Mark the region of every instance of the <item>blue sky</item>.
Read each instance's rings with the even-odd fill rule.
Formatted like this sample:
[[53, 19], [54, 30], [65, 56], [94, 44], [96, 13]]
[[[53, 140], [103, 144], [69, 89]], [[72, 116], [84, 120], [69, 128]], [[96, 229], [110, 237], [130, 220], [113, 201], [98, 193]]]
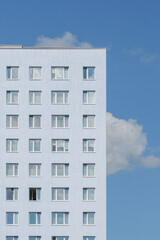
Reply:
[[[72, 46], [83, 46], [87, 44], [96, 47], [108, 47], [107, 67], [108, 71], [107, 75], [108, 79], [107, 100], [108, 112], [110, 112], [107, 117], [108, 121], [108, 141], [110, 145], [108, 152], [109, 171], [108, 180], [108, 240], [151, 240], [149, 239], [159, 240], [160, 236], [160, 193], [159, 189], [160, 177], [160, 136], [159, 132], [160, 114], [159, 108], [160, 96], [159, 92], [160, 86], [160, 33], [159, 29], [160, 23], [160, 1], [156, 0], [136, 0], [132, 1], [124, 0], [99, 0], [101, 1], [89, 0], [74, 1], [72, 0], [50, 0], [6, 1], [2, 0], [0, 11], [0, 44], [21, 44], [25, 46], [62, 44]], [[113, 150], [113, 144], [117, 144], [117, 152]]]

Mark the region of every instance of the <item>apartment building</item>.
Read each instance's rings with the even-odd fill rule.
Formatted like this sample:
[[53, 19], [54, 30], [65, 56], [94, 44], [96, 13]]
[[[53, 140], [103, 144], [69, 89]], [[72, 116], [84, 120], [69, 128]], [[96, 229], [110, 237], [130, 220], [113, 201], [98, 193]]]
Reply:
[[1, 171], [0, 178], [0, 240], [106, 240], [106, 49], [54, 48], [30, 48], [19, 46], [0, 46], [0, 115], [1, 119], [0, 130], [0, 167]]

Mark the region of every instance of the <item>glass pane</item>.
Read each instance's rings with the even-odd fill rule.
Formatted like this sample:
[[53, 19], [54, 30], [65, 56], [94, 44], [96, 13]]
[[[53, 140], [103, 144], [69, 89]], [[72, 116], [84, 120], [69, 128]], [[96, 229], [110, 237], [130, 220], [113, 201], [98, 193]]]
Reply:
[[35, 176], [36, 174], [36, 166], [32, 164], [30, 164], [29, 167], [29, 173], [31, 176]]
[[11, 79], [11, 68], [9, 67], [7, 67], [7, 78], [10, 79]]
[[51, 78], [54, 79], [56, 78], [55, 73], [55, 67], [52, 67], [51, 70]]
[[64, 219], [63, 221], [64, 217], [64, 213], [57, 213], [57, 224], [63, 224], [63, 223]]
[[8, 91], [7, 90], [6, 100], [9, 105], [10, 101], [11, 103], [10, 98], [11, 93]]
[[95, 101], [94, 102], [94, 97], [95, 93], [93, 92], [88, 92], [88, 102], [89, 104], [93, 104]]
[[65, 189], [65, 200], [68, 200], [68, 197], [69, 189]]
[[35, 104], [40, 104], [41, 102], [41, 92], [35, 92]]
[[57, 151], [60, 152], [64, 151], [64, 140], [57, 140]]
[[68, 224], [68, 218], [69, 214], [67, 213], [65, 213], [65, 224]]
[[89, 166], [88, 164], [88, 176], [94, 176], [94, 165], [90, 164]]
[[7, 189], [7, 200], [13, 200], [13, 190], [14, 189], [11, 188]]
[[87, 68], [84, 67], [83, 70], [83, 78], [86, 79], [87, 77]]
[[52, 127], [55, 128], [56, 126], [56, 116], [52, 116]]
[[40, 67], [38, 68], [33, 68], [33, 79], [41, 79], [41, 68]]
[[18, 189], [14, 189], [14, 199], [17, 200], [18, 200]]
[[10, 152], [10, 140], [6, 140], [6, 151], [9, 152]]
[[88, 79], [94, 79], [94, 68], [93, 67], [89, 67], [88, 70]]
[[18, 213], [14, 213], [15, 220], [15, 224], [18, 224]]
[[13, 224], [13, 213], [7, 213], [7, 224]]
[[87, 150], [87, 141], [85, 140], [83, 140], [83, 151], [86, 152]]
[[83, 116], [83, 127], [85, 127], [86, 129], [87, 125], [87, 116]]
[[59, 79], [63, 79], [63, 68], [59, 67], [60, 68], [56, 68], [56, 78]]
[[68, 79], [68, 67], [65, 67], [64, 70], [64, 79]]
[[54, 164], [52, 164], [52, 176], [56, 176], [56, 165]]
[[94, 126], [94, 116], [88, 116], [88, 127], [93, 128]]
[[40, 200], [41, 198], [41, 189], [37, 189], [37, 200]]
[[56, 146], [56, 140], [52, 140], [52, 151], [57, 151]]
[[51, 103], [54, 104], [56, 103], [55, 98], [55, 92], [51, 92]]
[[67, 116], [65, 116], [65, 127], [68, 128], [69, 126], [69, 117]]
[[69, 141], [67, 140], [65, 140], [65, 151], [68, 152], [69, 150]]
[[58, 164], [57, 167], [57, 176], [63, 176], [64, 174], [64, 165], [62, 164]]
[[39, 163], [37, 166], [37, 176], [40, 176], [41, 174], [41, 165]]
[[34, 140], [34, 150], [35, 152], [39, 152], [40, 150], [40, 140]]
[[94, 189], [88, 189], [88, 200], [93, 201], [94, 199]]
[[33, 104], [33, 92], [29, 92], [29, 103], [32, 104]]
[[18, 150], [18, 140], [12, 140], [12, 146], [11, 144], [12, 150], [13, 152], [17, 152]]
[[9, 128], [10, 126], [10, 116], [6, 116], [6, 127]]
[[87, 200], [87, 189], [83, 189], [83, 200]]
[[6, 170], [7, 176], [12, 176], [13, 174], [13, 164], [7, 164], [7, 169]]
[[12, 103], [17, 104], [18, 102], [18, 92], [12, 92]]
[[53, 212], [52, 215], [52, 224], [56, 224], [56, 213]]
[[33, 116], [29, 116], [29, 127], [32, 128], [33, 126]]
[[29, 75], [30, 79], [33, 79], [33, 68], [30, 67], [29, 70]]
[[14, 164], [15, 176], [19, 175], [18, 174], [18, 164]]
[[92, 151], [90, 152], [94, 151], [94, 140], [88, 140], [88, 150], [89, 152]]
[[64, 199], [63, 194], [64, 196], [64, 192], [63, 189], [57, 189], [57, 200], [63, 200]]
[[34, 116], [34, 127], [36, 128], [40, 128], [41, 126], [41, 116]]
[[87, 165], [85, 163], [83, 166], [83, 176], [86, 176], [87, 174]]
[[52, 188], [52, 200], [56, 200], [56, 192], [55, 188]]
[[65, 164], [65, 176], [68, 176], [69, 174], [69, 165], [67, 164]]
[[68, 101], [68, 92], [65, 92], [65, 102], [67, 105]]
[[64, 117], [62, 116], [57, 116], [57, 127], [61, 128], [64, 127]]
[[36, 213], [29, 213], [29, 220], [30, 224], [36, 224]]
[[94, 213], [88, 213], [88, 224], [94, 224]]
[[83, 224], [87, 224], [87, 214], [85, 213], [83, 213]]
[[29, 140], [29, 151], [32, 152], [33, 150], [33, 140]]
[[13, 128], [17, 128], [18, 126], [18, 116], [14, 116], [13, 114], [12, 119], [12, 126]]
[[86, 104], [87, 102], [87, 92], [83, 92], [83, 103]]
[[41, 224], [41, 213], [37, 213], [37, 224]]
[[17, 67], [13, 67], [12, 70], [12, 79], [18, 79], [18, 68]]
[[63, 104], [63, 92], [57, 92], [57, 103], [59, 104]]

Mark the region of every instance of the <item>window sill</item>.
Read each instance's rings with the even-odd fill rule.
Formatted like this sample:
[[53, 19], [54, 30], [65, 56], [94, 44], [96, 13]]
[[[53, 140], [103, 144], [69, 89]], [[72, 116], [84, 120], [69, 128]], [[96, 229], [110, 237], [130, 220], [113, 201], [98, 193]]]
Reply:
[[51, 81], [69, 81], [69, 78], [65, 79], [61, 78], [63, 79], [54, 78], [56, 79], [51, 78]]
[[83, 103], [83, 105], [95, 105], [95, 103]]
[[69, 200], [52, 200], [52, 202], [69, 202]]
[[42, 153], [42, 151], [38, 151], [34, 152], [35, 151], [31, 152], [33, 151], [29, 151], [29, 153]]
[[69, 153], [69, 151], [52, 151], [52, 153]]
[[19, 129], [19, 127], [6, 127], [6, 129]]
[[69, 105], [69, 103], [51, 103], [51, 105]]
[[42, 226], [42, 224], [29, 224], [29, 226]]
[[19, 105], [19, 103], [5, 103], [8, 105]]
[[42, 81], [42, 79], [31, 79], [30, 77], [29, 81]]
[[94, 151], [83, 151], [83, 153], [97, 153]]
[[52, 226], [69, 226], [69, 224], [52, 224]]
[[19, 226], [19, 224], [5, 224], [8, 226]]
[[96, 79], [91, 79], [93, 78], [89, 79], [90, 78], [86, 79], [83, 79], [83, 81], [96, 81]]
[[69, 127], [50, 127], [53, 129], [69, 129]]
[[83, 129], [96, 129], [96, 127], [83, 127]]
[[97, 226], [94, 224], [83, 224], [83, 226]]
[[15, 152], [11, 151], [13, 152], [6, 151], [6, 153], [19, 153], [19, 151]]
[[29, 105], [42, 105], [42, 103], [29, 103]]
[[71, 176], [52, 176], [52, 178], [69, 178]]

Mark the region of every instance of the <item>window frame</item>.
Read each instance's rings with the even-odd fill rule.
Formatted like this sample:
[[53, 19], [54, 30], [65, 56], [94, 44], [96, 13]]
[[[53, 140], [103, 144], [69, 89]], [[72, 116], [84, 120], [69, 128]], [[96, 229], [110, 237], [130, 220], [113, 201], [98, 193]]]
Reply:
[[[19, 225], [19, 212], [12, 212], [8, 211], [10, 212], [6, 212], [6, 225], [8, 226], [12, 226], [12, 225], [16, 226]], [[9, 214], [12, 213], [13, 215], [12, 219], [13, 217], [13, 223], [12, 224], [8, 224], [7, 221], [7, 214]], [[17, 223], [15, 223], [16, 221], [15, 222], [16, 218], [16, 214], [17, 216]]]
[[35, 238], [35, 240], [41, 240], [41, 236], [29, 236], [29, 240], [32, 240], [32, 238]]
[[63, 240], [69, 240], [69, 236], [52, 236], [52, 240], [60, 240], [58, 239], [63, 237]]
[[[52, 218], [52, 222], [51, 220], [52, 224], [52, 225], [61, 226], [68, 226], [69, 225], [69, 212], [52, 212], [51, 216]], [[63, 213], [63, 224], [61, 224], [57, 223], [58, 217], [58, 213], [61, 213], [59, 214]], [[53, 215], [54, 213], [56, 217], [55, 218], [56, 223], [54, 225], [53, 220]], [[68, 221], [67, 220], [68, 223], [66, 223], [66, 213], [68, 217], [67, 219]]]
[[[40, 202], [41, 200], [41, 188], [39, 187], [29, 187], [29, 201], [34, 202]], [[36, 191], [36, 200], [30, 198], [33, 198], [33, 196], [31, 196], [31, 191], [30, 193], [31, 189], [35, 189]], [[40, 196], [40, 199], [38, 199], [38, 196]], [[39, 190], [39, 195], [38, 193]]]
[[[36, 225], [37, 226], [42, 225], [41, 212], [29, 212], [29, 225], [32, 226]], [[36, 223], [32, 224], [30, 222], [30, 214], [33, 213], [35, 214], [35, 217]], [[40, 214], [40, 222], [38, 225], [38, 214]]]
[[[69, 103], [69, 91], [67, 90], [54, 90], [56, 91], [52, 90], [51, 93], [51, 105], [68, 105]], [[57, 98], [58, 100], [57, 96], [57, 92], [58, 94], [59, 92], [63, 93], [63, 102], [62, 103], [58, 103]], [[53, 102], [53, 92], [55, 95], [55, 102]], [[67, 93], [67, 101], [65, 101], [66, 99], [65, 93], [66, 95]]]
[[[12, 114], [9, 115], [8, 113], [6, 116], [6, 128], [9, 129], [18, 129], [19, 127], [19, 115], [15, 114], [10, 115]], [[16, 117], [17, 117], [17, 127], [14, 127], [13, 124], [13, 119], [11, 118]], [[9, 126], [7, 126], [7, 123], [9, 123]]]
[[[83, 152], [86, 153], [95, 153], [95, 139], [93, 138], [89, 138], [91, 139], [83, 139]], [[93, 149], [94, 147], [93, 151], [89, 151], [89, 141], [93, 141]], [[85, 149], [84, 143], [85, 143], [86, 141], [86, 152]]]
[[9, 240], [7, 239], [12, 237], [12, 240], [18, 240], [18, 236], [6, 236], [6, 240]]
[[[83, 115], [83, 128], [86, 129], [92, 129], [96, 128], [95, 123], [95, 115]], [[89, 117], [93, 117], [94, 121], [92, 122], [94, 122], [94, 126], [93, 127], [89, 126]], [[84, 118], [86, 118], [86, 126], [84, 126]]]
[[[7, 137], [6, 142], [6, 152], [9, 153], [18, 153], [19, 151], [19, 139], [12, 139], [14, 138], [10, 139], [12, 138], [8, 139]], [[15, 151], [11, 150], [13, 149], [13, 141], [16, 141], [17, 144], [16, 149]], [[8, 148], [8, 142], [9, 144], [9, 150], [7, 150]]]
[[[62, 129], [69, 128], [69, 115], [52, 115], [51, 118], [51, 127], [55, 129], [58, 128], [58, 129]], [[63, 127], [58, 127], [58, 117], [63, 117]], [[55, 117], [55, 128], [53, 125], [53, 117]], [[66, 124], [66, 119], [68, 118], [67, 122], [68, 120], [68, 127]]]
[[[83, 177], [86, 178], [94, 178], [95, 176], [95, 163], [83, 163]], [[94, 166], [94, 170], [92, 171], [94, 171], [94, 175], [93, 176], [89, 176], [88, 172], [89, 173], [88, 165], [89, 167], [89, 165], [93, 165]], [[87, 175], [84, 175], [84, 168], [86, 164], [86, 171]]]
[[[29, 139], [29, 153], [41, 153], [42, 151], [42, 139], [38, 138], [34, 139]], [[40, 141], [40, 147], [39, 145], [40, 149], [39, 151], [35, 151], [34, 146], [35, 148], [35, 141]], [[30, 150], [30, 145], [31, 147], [30, 143], [32, 140], [32, 150]]]
[[[69, 67], [67, 66], [52, 66], [51, 69], [51, 80], [55, 81], [55, 80], [59, 81], [64, 80], [69, 80]], [[57, 78], [56, 75], [57, 75], [56, 70], [59, 69], [61, 69], [59, 68], [63, 69], [62, 72], [63, 70], [62, 76], [63, 74], [62, 78]], [[52, 71], [54, 68], [55, 70], [55, 78], [52, 77], [53, 72]], [[65, 69], [67, 69], [67, 78], [65, 78]]]
[[[40, 163], [29, 163], [29, 177], [41, 177], [41, 168], [42, 164]], [[35, 165], [36, 169], [35, 168], [36, 175], [30, 175], [31, 172], [30, 167], [31, 165]], [[40, 175], [38, 175], [39, 169], [38, 171], [38, 166], [40, 166]]]
[[[29, 128], [32, 129], [41, 129], [42, 127], [42, 115], [36, 114], [34, 115], [29, 115]], [[40, 121], [38, 122], [40, 122], [40, 126], [38, 127], [35, 126], [36, 120], [36, 119], [34, 118], [39, 117]], [[32, 126], [30, 126], [30, 118], [32, 118]]]
[[[54, 177], [60, 178], [61, 177], [65, 177], [63, 178], [69, 177], [69, 164], [67, 163], [52, 163], [51, 168], [51, 176]], [[57, 166], [59, 165], [63, 165], [63, 176], [61, 175], [56, 174], [58, 173]], [[57, 175], [53, 175], [53, 167], [55, 164], [55, 174]], [[68, 175], [66, 175], [66, 172], [68, 172]]]
[[[95, 68], [96, 70], [95, 66], [83, 66], [83, 80], [91, 81], [95, 81], [96, 77], [95, 72]], [[87, 75], [89, 75], [89, 69], [92, 68], [94, 69], [94, 74], [93, 78], [91, 78]], [[84, 76], [84, 71], [86, 68], [86, 79]]]
[[[19, 199], [19, 191], [18, 190], [20, 190], [16, 187], [7, 187], [6, 190], [6, 199], [7, 203], [9, 200], [9, 202], [18, 201]], [[13, 199], [12, 200], [8, 199], [7, 198], [7, 190], [9, 190], [9, 189], [13, 190]], [[16, 194], [14, 190], [17, 190], [17, 195], [17, 199], [15, 198]]]
[[[96, 95], [96, 91], [94, 90], [83, 90], [83, 105], [95, 105], [96, 101], [95, 97]], [[90, 103], [89, 100], [89, 95], [88, 97], [89, 93], [92, 93], [90, 92], [94, 93], [94, 99], [93, 103]], [[86, 103], [84, 100], [84, 94], [86, 94]]]
[[[95, 188], [93, 187], [86, 187], [88, 188], [84, 187], [83, 190], [83, 201], [86, 202], [94, 202], [95, 200]], [[94, 195], [93, 193], [94, 199], [91, 199], [90, 201], [89, 196], [89, 190], [94, 190]], [[85, 197], [84, 192], [86, 189], [86, 199], [84, 199], [84, 195]]]
[[[18, 177], [19, 175], [19, 164], [17, 163], [6, 163], [6, 177]], [[8, 165], [12, 165], [12, 171], [13, 175], [7, 175], [7, 167]], [[15, 175], [16, 171], [15, 168], [16, 170], [15, 166], [17, 166], [17, 175]]]
[[[29, 105], [41, 105], [42, 103], [42, 91], [37, 90], [33, 91], [35, 90], [29, 90]], [[35, 101], [36, 97], [35, 95], [36, 93], [40, 93], [40, 103], [38, 103]], [[32, 97], [34, 101], [32, 102], [30, 101], [31, 97], [31, 93], [32, 95]]]
[[[9, 105], [19, 105], [19, 91], [17, 90], [7, 90], [6, 93], [6, 104]], [[17, 92], [15, 93], [17, 93], [17, 102], [13, 102], [12, 99], [13, 101], [13, 95], [12, 97], [13, 93]], [[8, 93], [9, 95], [9, 102], [8, 99]]]
[[[19, 80], [19, 66], [7, 66], [6, 71], [6, 77], [8, 81], [15, 81]], [[13, 78], [13, 69], [17, 69], [17, 73], [18, 77], [17, 78]], [[9, 79], [8, 76], [8, 71], [10, 68], [10, 73], [11, 77]]]
[[[58, 202], [69, 201], [69, 188], [67, 187], [53, 187], [52, 186], [51, 191], [52, 198], [51, 198], [53, 202], [57, 202], [56, 201]], [[60, 199], [59, 201], [58, 196], [58, 192], [56, 192], [60, 189], [63, 190], [63, 199]], [[53, 199], [53, 190], [55, 190], [55, 198], [57, 199]], [[66, 199], [66, 191], [68, 191], [67, 195], [68, 197], [68, 199]]]
[[[83, 212], [83, 226], [91, 226], [95, 225], [95, 217], [95, 212]], [[93, 218], [94, 222], [94, 223], [91, 223], [90, 225], [89, 220], [89, 214], [94, 214], [94, 220]], [[84, 223], [84, 214], [86, 214], [86, 223]]]
[[[69, 151], [69, 139], [52, 139], [51, 144], [51, 149], [53, 153], [68, 153]], [[58, 142], [61, 142], [59, 141], [63, 141], [63, 149], [65, 150], [61, 151], [58, 151]], [[53, 149], [54, 145], [56, 150], [54, 152]], [[53, 143], [55, 140], [55, 146]], [[68, 149], [67, 147], [68, 145]], [[61, 147], [62, 149], [62, 146]]]
[[[30, 66], [29, 69], [29, 80], [32, 81], [38, 81], [42, 80], [42, 66]], [[33, 69], [40, 69], [40, 78], [32, 78], [34, 77], [34, 73], [32, 72], [33, 76], [31, 78], [31, 69], [33, 71]]]

